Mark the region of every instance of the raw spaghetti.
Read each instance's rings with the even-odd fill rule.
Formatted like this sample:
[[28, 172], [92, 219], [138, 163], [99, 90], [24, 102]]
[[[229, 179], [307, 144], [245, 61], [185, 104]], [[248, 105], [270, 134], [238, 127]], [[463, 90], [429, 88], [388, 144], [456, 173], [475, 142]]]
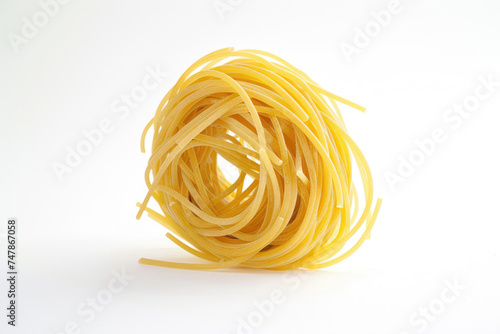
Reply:
[[[263, 51], [226, 48], [206, 55], [189, 67], [162, 100], [153, 118], [145, 128], [141, 141], [141, 149], [145, 153], [145, 138], [149, 130], [153, 132], [151, 155], [145, 174], [148, 191], [137, 215], [138, 220], [144, 211], [171, 232], [166, 236], [181, 248], [206, 261], [198, 264], [141, 259], [140, 263], [181, 269], [213, 269], [238, 266], [283, 270], [299, 268], [323, 268], [342, 261], [356, 251], [369, 236], [381, 204], [380, 198], [374, 205], [372, 176], [363, 154], [348, 134], [337, 103], [341, 103], [363, 111], [362, 107], [327, 91], [320, 87], [304, 73], [279, 57]], [[238, 177], [231, 183], [218, 165], [221, 158], [238, 168]], [[356, 170], [363, 185], [364, 199], [359, 201], [353, 178]], [[161, 213], [146, 207], [151, 197], [158, 203]], [[359, 232], [346, 251], [341, 249]]]

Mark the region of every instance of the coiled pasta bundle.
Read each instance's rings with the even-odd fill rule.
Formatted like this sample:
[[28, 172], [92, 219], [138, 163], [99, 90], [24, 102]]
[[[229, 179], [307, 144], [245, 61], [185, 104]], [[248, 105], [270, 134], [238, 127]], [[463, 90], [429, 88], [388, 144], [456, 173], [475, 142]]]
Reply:
[[[145, 174], [148, 191], [137, 215], [138, 220], [144, 211], [170, 231], [166, 236], [183, 249], [207, 261], [197, 264], [141, 259], [140, 263], [174, 268], [195, 269], [212, 269], [240, 266], [282, 270], [300, 268], [324, 268], [347, 258], [368, 238], [381, 204], [380, 198], [374, 205], [372, 179], [369, 167], [361, 151], [348, 134], [337, 104], [342, 103], [363, 111], [361, 107], [321, 88], [305, 74], [279, 57], [259, 50], [235, 50], [229, 47], [204, 56], [187, 69], [161, 102], [154, 116], [145, 128], [141, 141], [141, 148], [145, 153], [145, 138], [149, 130], [153, 133], [151, 155]], [[219, 167], [221, 157], [238, 168], [238, 177], [231, 183]], [[362, 210], [353, 179], [354, 170], [358, 172], [363, 184], [364, 197]], [[344, 247], [364, 225], [364, 231], [355, 244], [342, 253]], [[162, 212], [155, 211], [146, 206], [152, 197], [158, 204]]]

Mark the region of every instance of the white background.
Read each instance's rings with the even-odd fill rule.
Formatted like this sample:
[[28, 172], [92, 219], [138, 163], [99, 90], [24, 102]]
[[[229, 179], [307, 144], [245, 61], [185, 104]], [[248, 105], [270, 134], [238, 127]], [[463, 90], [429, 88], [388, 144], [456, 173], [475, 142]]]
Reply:
[[[242, 321], [259, 317], [257, 303], [265, 303], [273, 292], [283, 294], [284, 302], [276, 304], [258, 327], [246, 328], [245, 333], [500, 333], [499, 213], [500, 165], [498, 157], [500, 86], [455, 128], [443, 119], [448, 109], [470, 97], [480, 84], [479, 77], [500, 79], [500, 2], [491, 1], [459, 1], [401, 0], [400, 12], [348, 62], [341, 49], [342, 42], [352, 44], [358, 31], [375, 21], [370, 13], [388, 8], [389, 1], [232, 1], [231, 10], [219, 16], [212, 0], [188, 1], [72, 1], [59, 7], [57, 13], [16, 51], [9, 38], [21, 32], [24, 17], [33, 23], [33, 15], [42, 11], [37, 1], [4, 0], [0, 4], [0, 150], [0, 220], [4, 235], [7, 217], [19, 218], [19, 293], [18, 328], [6, 326], [5, 307], [1, 306], [1, 333], [71, 333], [71, 326], [79, 328], [73, 333], [237, 333]], [[229, 46], [261, 49], [277, 54], [305, 71], [325, 88], [368, 108], [365, 114], [344, 106], [342, 110], [351, 134], [366, 155], [372, 169], [377, 195], [385, 199], [370, 240], [353, 256], [339, 265], [320, 271], [310, 271], [301, 276], [279, 272], [234, 269], [208, 272], [173, 270], [137, 264], [140, 257], [186, 261], [194, 260], [165, 239], [165, 230], [146, 216], [136, 222], [136, 202], [142, 200], [147, 190], [142, 177], [149, 155], [139, 153], [140, 133], [169, 87], [192, 62], [210, 51]], [[65, 160], [68, 146], [74, 148], [85, 138], [81, 131], [95, 129], [104, 118], [113, 121], [113, 130], [60, 183], [51, 165]], [[417, 148], [415, 141], [429, 138], [434, 129], [441, 127], [447, 138], [392, 191], [386, 180], [386, 172], [397, 172], [400, 156], [407, 159]], [[121, 118], [112, 110], [113, 103], [142, 83], [149, 66], [169, 73], [127, 117]], [[78, 306], [102, 292], [113, 278], [113, 269], [134, 277], [91, 321], [77, 312]], [[424, 320], [420, 311], [441, 305], [443, 309]], [[5, 306], [7, 287], [2, 277], [0, 295]], [[461, 286], [455, 296], [446, 289], [453, 282]], [[0, 253], [5, 264], [5, 239]], [[454, 300], [443, 304], [442, 293]]]

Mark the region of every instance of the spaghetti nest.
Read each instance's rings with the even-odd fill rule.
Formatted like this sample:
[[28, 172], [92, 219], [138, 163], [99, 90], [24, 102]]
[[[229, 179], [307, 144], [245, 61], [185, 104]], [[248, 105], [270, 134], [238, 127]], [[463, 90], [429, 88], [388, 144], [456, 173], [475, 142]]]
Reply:
[[[145, 174], [146, 183], [149, 189], [137, 216], [138, 220], [144, 211], [170, 231], [166, 236], [183, 249], [207, 261], [200, 264], [141, 259], [140, 263], [174, 268], [195, 269], [217, 269], [236, 265], [281, 270], [299, 268], [324, 268], [347, 258], [368, 238], [381, 204], [379, 199], [373, 207], [373, 189], [371, 173], [363, 154], [348, 134], [337, 104], [339, 102], [363, 111], [361, 107], [321, 88], [305, 74], [282, 59], [264, 51], [227, 49], [216, 51], [201, 58], [186, 71], [164, 98], [143, 133], [141, 147], [144, 153], [146, 135], [150, 129], [153, 133], [151, 155]], [[239, 174], [230, 182], [220, 167], [222, 158], [237, 168]], [[358, 201], [353, 178], [354, 173], [363, 184], [364, 198]], [[146, 207], [151, 197], [158, 203], [161, 213]]]

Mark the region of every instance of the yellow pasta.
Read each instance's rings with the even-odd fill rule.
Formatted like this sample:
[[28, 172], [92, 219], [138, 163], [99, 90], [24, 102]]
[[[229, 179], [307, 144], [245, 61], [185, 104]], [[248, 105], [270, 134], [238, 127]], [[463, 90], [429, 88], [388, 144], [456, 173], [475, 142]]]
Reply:
[[[369, 235], [380, 208], [381, 200], [374, 201], [372, 178], [369, 167], [361, 151], [348, 134], [338, 106], [338, 102], [363, 111], [362, 107], [321, 88], [304, 73], [279, 57], [263, 51], [226, 48], [206, 55], [189, 67], [161, 102], [154, 116], [145, 128], [141, 141], [141, 149], [145, 153], [145, 136], [152, 131], [151, 156], [144, 176], [149, 190], [143, 202], [139, 204], [138, 220], [144, 212], [169, 230], [167, 237], [184, 250], [202, 259], [201, 263], [181, 263], [141, 258], [140, 263], [181, 269], [214, 269], [237, 266], [284, 270], [300, 268], [323, 268], [342, 261], [359, 248]], [[220, 168], [221, 157], [238, 169], [238, 177], [232, 183]], [[354, 173], [358, 173], [362, 182], [364, 197], [358, 201]], [[162, 212], [154, 211], [146, 205], [152, 197], [157, 203]]]

